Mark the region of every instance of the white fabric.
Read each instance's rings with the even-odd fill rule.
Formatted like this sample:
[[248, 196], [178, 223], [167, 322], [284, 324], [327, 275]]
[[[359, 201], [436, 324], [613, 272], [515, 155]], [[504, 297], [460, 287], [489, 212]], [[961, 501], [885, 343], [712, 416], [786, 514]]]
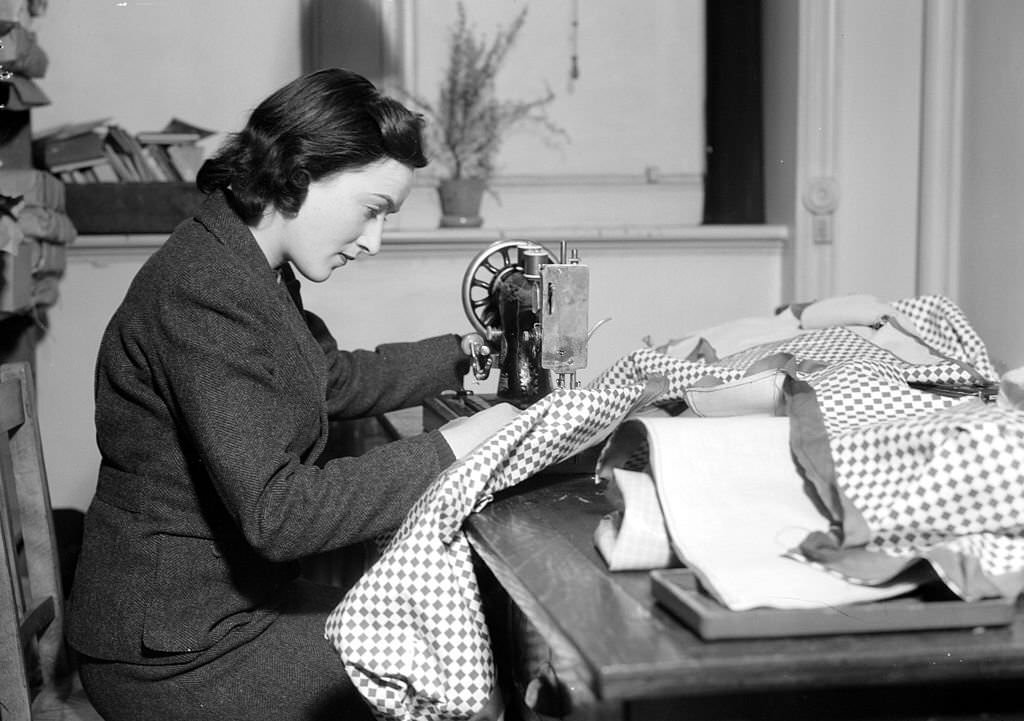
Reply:
[[895, 317], [907, 324], [906, 318], [891, 305], [880, 300], [874, 296], [863, 294], [853, 294], [826, 298], [810, 304], [800, 313], [800, 327], [809, 330], [838, 326], [878, 326], [888, 317]]
[[799, 609], [877, 600], [913, 590], [915, 584], [897, 584], [882, 588], [860, 586], [783, 556], [812, 531], [827, 531], [828, 523], [803, 490], [803, 482], [792, 461], [789, 448], [789, 419], [747, 415], [733, 418], [677, 419], [651, 418], [628, 421], [644, 425], [650, 450], [651, 468], [674, 549], [681, 560], [694, 571], [716, 599], [732, 610], [765, 607]]
[[700, 339], [704, 339], [715, 351], [719, 358], [765, 343], [776, 342], [801, 334], [800, 321], [787, 309], [780, 314], [742, 318], [698, 330], [680, 339], [670, 341], [663, 352], [675, 358], [686, 359], [696, 347]]
[[594, 533], [595, 544], [611, 571], [642, 570], [674, 566], [674, 557], [664, 523], [654, 482], [648, 474], [619, 468], [613, 470], [614, 477], [605, 494], [618, 509], [602, 518]]
[[737, 380], [706, 386], [695, 385], [685, 390], [685, 399], [693, 414], [699, 417], [721, 417], [758, 414], [767, 415], [784, 415], [783, 402], [783, 385], [786, 375], [777, 369], [768, 369]]

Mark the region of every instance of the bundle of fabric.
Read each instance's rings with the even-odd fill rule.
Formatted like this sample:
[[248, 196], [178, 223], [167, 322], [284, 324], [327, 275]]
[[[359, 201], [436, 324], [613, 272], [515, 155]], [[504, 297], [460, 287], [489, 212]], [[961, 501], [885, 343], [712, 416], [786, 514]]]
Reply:
[[[468, 545], [460, 530], [464, 519], [490, 501], [493, 493], [521, 482], [543, 468], [607, 440], [598, 466], [606, 471], [650, 473], [652, 452], [648, 435], [634, 432], [632, 443], [620, 442], [641, 417], [699, 424], [699, 419], [673, 417], [758, 415], [783, 422], [783, 431], [757, 437], [778, 439], [773, 457], [788, 465], [776, 481], [813, 489], [810, 505], [823, 521], [787, 546], [800, 561], [791, 565], [822, 575], [812, 564], [827, 565], [839, 573], [871, 553], [886, 562], [902, 553], [889, 570], [889, 593], [901, 590], [890, 579], [895, 566], [923, 553], [916, 540], [937, 538], [933, 531], [913, 538], [894, 529], [909, 516], [903, 512], [882, 530], [876, 523], [898, 492], [888, 488], [889, 477], [877, 474], [875, 466], [894, 465], [923, 486], [931, 472], [921, 473], [915, 451], [930, 457], [957, 451], [930, 435], [932, 451], [909, 445], [896, 452], [896, 440], [881, 440], [881, 426], [926, 423], [959, 428], [966, 417], [992, 431], [991, 406], [976, 398], [959, 395], [965, 387], [984, 394], [997, 379], [983, 345], [955, 304], [941, 297], [920, 297], [889, 304], [854, 298], [784, 309], [746, 343], [728, 329], [707, 333], [659, 349], [643, 348], [621, 359], [585, 389], [556, 391], [539, 402], [437, 479], [384, 549], [381, 557], [329, 617], [324, 633], [338, 651], [352, 680], [379, 716], [398, 719], [467, 718], [485, 705], [493, 684], [493, 665]], [[978, 548], [989, 541], [1002, 550], [1016, 544], [1016, 518], [994, 498], [986, 518], [990, 522], [984, 544], [964, 517], [952, 519], [944, 538], [953, 543], [946, 556]], [[980, 464], [965, 462], [958, 477], [971, 484]], [[953, 433], [978, 455], [985, 452], [971, 434]], [[981, 573], [1007, 578], [978, 557]], [[1020, 479], [1011, 472], [1000, 482], [1019, 486]], [[915, 428], [918, 442], [935, 426]], [[668, 536], [661, 550], [677, 551]], [[992, 443], [1006, 450], [1008, 436]], [[844, 578], [867, 588], [863, 578]]]
[[[786, 557], [810, 532], [827, 533], [829, 522], [806, 492], [789, 450], [789, 419], [765, 414], [714, 418], [636, 417], [625, 422], [610, 442], [601, 476], [608, 479], [605, 495], [622, 509], [602, 520], [595, 534], [595, 543], [613, 571], [670, 567], [680, 557], [700, 579], [703, 589], [725, 607], [735, 611], [766, 607], [792, 609], [821, 608], [880, 600], [914, 590], [914, 582], [908, 579], [868, 586], [857, 584]], [[618, 464], [625, 459], [644, 470], [631, 470]]]
[[0, 217], [0, 253], [4, 253], [3, 311], [10, 313], [28, 313], [54, 304], [58, 296], [58, 284], [65, 270], [67, 246], [77, 238], [77, 231], [66, 213], [64, 185], [50, 173], [34, 169], [0, 171], [0, 196], [4, 201]]
[[49, 58], [38, 42], [33, 26], [36, 18], [46, 13], [46, 0], [0, 0], [0, 91], [5, 99], [4, 110], [26, 112], [38, 106], [48, 105], [50, 101], [34, 79], [43, 78], [48, 68]]
[[[1017, 595], [1024, 585], [1024, 415], [1010, 404], [994, 403], [998, 379], [984, 345], [955, 304], [940, 296], [905, 299], [891, 305], [902, 318], [885, 317], [869, 334], [848, 326], [822, 327], [742, 350], [719, 360], [666, 361], [664, 355], [641, 352], [615, 370], [626, 379], [657, 371], [678, 379], [677, 393], [696, 402], [687, 410], [710, 409], [719, 417], [746, 412], [788, 415], [788, 447], [793, 459], [779, 461], [807, 486], [807, 496], [819, 511], [825, 526], [806, 533], [786, 554], [789, 558], [814, 565], [853, 584], [881, 589], [900, 580], [939, 580], [964, 600]], [[631, 528], [641, 527], [671, 536], [672, 529], [655, 521], [625, 518], [625, 501], [616, 515], [607, 519], [595, 539], [612, 568], [649, 568], [672, 564], [680, 558], [702, 575], [714, 572], [675, 549], [658, 557], [629, 552]], [[617, 484], [614, 469], [651, 472], [650, 437], [633, 429], [606, 446], [602, 474]], [[685, 463], [661, 472], [679, 478], [690, 472]], [[698, 430], [681, 418], [674, 431], [685, 435]]]

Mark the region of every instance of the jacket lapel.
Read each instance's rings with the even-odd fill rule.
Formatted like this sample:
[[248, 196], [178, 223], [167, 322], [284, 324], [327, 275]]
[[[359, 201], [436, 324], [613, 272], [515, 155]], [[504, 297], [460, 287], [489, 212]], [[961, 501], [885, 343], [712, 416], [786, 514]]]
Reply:
[[248, 274], [253, 282], [259, 285], [261, 294], [272, 304], [279, 317], [290, 330], [303, 356], [326, 394], [326, 362], [322, 350], [305, 322], [298, 282], [289, 266], [282, 267], [279, 280], [277, 271], [271, 267], [251, 232], [231, 208], [223, 192], [215, 191], [205, 201], [196, 216], [196, 220], [206, 227], [217, 240], [233, 251], [240, 261], [240, 271]]

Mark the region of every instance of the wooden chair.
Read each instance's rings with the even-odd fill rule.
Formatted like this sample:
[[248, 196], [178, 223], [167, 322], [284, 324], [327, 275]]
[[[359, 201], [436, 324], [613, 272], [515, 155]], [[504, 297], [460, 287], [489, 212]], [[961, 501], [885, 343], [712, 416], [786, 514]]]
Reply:
[[101, 719], [86, 699], [70, 666], [64, 640], [63, 598], [52, 513], [36, 412], [32, 372], [27, 362], [0, 365], [0, 508], [0, 721], [24, 721], [44, 719]]

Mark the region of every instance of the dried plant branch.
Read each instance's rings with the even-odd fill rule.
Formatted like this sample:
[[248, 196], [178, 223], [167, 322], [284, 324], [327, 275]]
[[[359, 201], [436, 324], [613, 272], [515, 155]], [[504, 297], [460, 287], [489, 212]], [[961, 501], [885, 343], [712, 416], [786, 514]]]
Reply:
[[566, 139], [567, 134], [547, 117], [546, 109], [555, 97], [550, 88], [542, 97], [523, 101], [498, 100], [495, 95], [495, 79], [525, 22], [527, 11], [525, 7], [506, 28], [499, 27], [492, 42], [478, 35], [469, 24], [464, 4], [460, 2], [457, 7], [457, 18], [450, 31], [448, 66], [435, 104], [410, 93], [408, 98], [427, 119], [425, 135], [428, 152], [441, 169], [443, 176], [451, 178], [478, 177], [486, 179], [493, 175], [495, 160], [505, 132], [515, 125], [532, 124], [550, 138]]

